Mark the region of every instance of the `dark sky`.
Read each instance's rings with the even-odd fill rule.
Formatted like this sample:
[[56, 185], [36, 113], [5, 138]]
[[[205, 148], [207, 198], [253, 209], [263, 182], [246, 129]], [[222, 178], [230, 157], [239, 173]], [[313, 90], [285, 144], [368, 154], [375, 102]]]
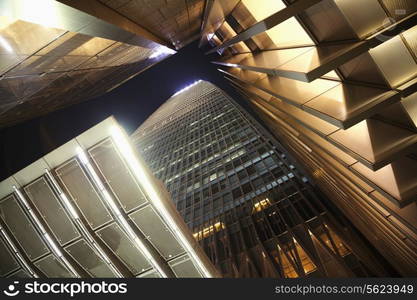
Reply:
[[194, 42], [181, 50], [176, 54], [161, 62], [133, 78], [114, 90], [102, 96], [47, 115], [17, 125], [0, 131], [0, 181], [13, 174], [74, 137], [113, 114], [129, 133], [133, 132], [144, 120], [175, 92], [196, 80], [201, 79], [209, 81], [228, 92], [232, 97], [237, 97], [233, 90], [228, 83], [207, 56], [197, 46], [198, 42]]

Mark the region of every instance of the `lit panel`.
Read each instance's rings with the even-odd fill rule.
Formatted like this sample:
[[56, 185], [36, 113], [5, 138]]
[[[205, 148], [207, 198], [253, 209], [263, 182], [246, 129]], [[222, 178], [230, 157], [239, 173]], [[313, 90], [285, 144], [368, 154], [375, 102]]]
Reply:
[[18, 263], [14, 258], [12, 254], [5, 244], [4, 243], [2, 239], [0, 237], [0, 275], [1, 277], [19, 268], [19, 264]]
[[115, 277], [115, 276], [108, 266], [93, 250], [84, 240], [81, 240], [65, 248], [68, 253], [86, 270], [94, 277], [104, 278]]
[[125, 211], [129, 211], [140, 206], [147, 202], [147, 201], [129, 170], [124, 163], [110, 140], [108, 140], [88, 150], [90, 154], [106, 179], [107, 182], [117, 197]]
[[49, 252], [46, 246], [38, 234], [36, 230], [22, 209], [17, 202], [14, 196], [10, 196], [0, 202], [0, 215], [6, 224], [10, 231], [15, 237], [26, 253], [30, 259], [30, 260], [34, 260], [45, 254]]
[[398, 36], [386, 42], [371, 50], [370, 53], [391, 87], [396, 87], [417, 76], [417, 64], [412, 55], [403, 41], [400, 36]]
[[68, 191], [71, 197], [79, 208], [87, 220], [90, 226], [94, 229], [112, 220], [112, 218], [110, 214], [95, 190], [93, 186], [82, 169], [77, 160], [74, 159], [57, 168], [56, 173]]
[[335, 2], [346, 18], [350, 25], [356, 33], [359, 38], [363, 38], [372, 33], [383, 27], [388, 21], [388, 17], [383, 8], [380, 4], [378, 0], [355, 1], [345, 0], [335, 0]]
[[80, 236], [75, 226], [55, 195], [44, 177], [41, 177], [23, 188], [38, 210], [61, 245], [64, 245]]
[[386, 123], [371, 119], [367, 119], [346, 130], [340, 130], [330, 135], [329, 139], [340, 145], [352, 155], [370, 167], [375, 170], [391, 162], [398, 153], [407, 153], [407, 151], [411, 151], [410, 147], [414, 145], [417, 141], [417, 135], [410, 131], [398, 127], [392, 126]]
[[133, 274], [137, 274], [142, 272], [149, 268], [150, 268], [149, 262], [147, 260], [139, 251], [117, 224], [114, 223], [99, 230], [97, 233], [102, 239], [112, 250], [125, 264], [129, 268]]
[[199, 44], [204, 44], [205, 41], [209, 39], [212, 34], [220, 27], [223, 22], [225, 18], [233, 9], [239, 2], [238, 0], [215, 0], [210, 8], [210, 9], [206, 15], [206, 19], [204, 23], [204, 27], [202, 31], [202, 40]]
[[318, 96], [306, 103], [303, 107], [311, 113], [316, 114], [323, 119], [342, 128], [347, 128], [372, 115], [377, 111], [394, 103], [400, 101], [400, 96], [397, 92], [362, 86], [358, 86], [346, 84], [341, 84]]
[[148, 239], [159, 251], [163, 255], [165, 259], [170, 259], [168, 258], [174, 257], [184, 252], [184, 250], [164, 223], [151, 206], [147, 206], [139, 210], [131, 214], [130, 213], [130, 217], [135, 223], [138, 227]]
[[52, 255], [48, 255], [48, 256], [40, 260], [35, 262], [34, 265], [40, 269], [47, 277], [56, 278], [73, 278], [74, 276], [73, 274], [66, 269], [56, 257]]
[[268, 17], [274, 13], [285, 8], [286, 7], [284, 3], [280, 0], [264, 0], [264, 4], [263, 2], [261, 6], [258, 0], [242, 0], [241, 2], [250, 12], [257, 21], [260, 21]]

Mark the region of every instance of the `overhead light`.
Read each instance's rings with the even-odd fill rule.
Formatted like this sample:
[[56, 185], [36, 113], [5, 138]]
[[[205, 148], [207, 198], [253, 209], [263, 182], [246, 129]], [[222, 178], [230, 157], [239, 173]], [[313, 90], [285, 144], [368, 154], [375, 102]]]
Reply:
[[154, 50], [148, 58], [151, 59], [152, 59], [163, 56], [172, 55], [176, 53], [176, 51], [167, 47], [163, 46], [160, 46]]
[[198, 80], [192, 83], [193, 84], [188, 85], [180, 90], [173, 94], [172, 97], [184, 92], [188, 90], [192, 87], [201, 82], [203, 80]]

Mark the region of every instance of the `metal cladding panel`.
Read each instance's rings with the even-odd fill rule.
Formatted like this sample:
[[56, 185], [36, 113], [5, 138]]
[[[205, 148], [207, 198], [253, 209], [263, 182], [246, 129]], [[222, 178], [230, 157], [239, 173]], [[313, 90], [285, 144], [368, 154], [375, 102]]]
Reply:
[[86, 242], [85, 240], [81, 240], [66, 247], [65, 250], [85, 269], [92, 275], [95, 277], [103, 278], [110, 277], [116, 277], [108, 266], [96, 253]]
[[4, 242], [0, 238], [0, 276], [3, 276], [19, 268], [19, 265], [7, 247]]
[[131, 218], [147, 238], [163, 256], [166, 259], [177, 256], [185, 251], [181, 246], [168, 228], [162, 221], [151, 206], [147, 206], [129, 215]]
[[49, 252], [46, 246], [30, 221], [18, 203], [14, 196], [9, 196], [9, 197], [0, 202], [0, 215], [5, 223], [18, 242], [22, 247], [28, 256], [30, 260], [34, 260], [39, 257]]
[[52, 255], [48, 255], [48, 256], [34, 263], [34, 265], [40, 269], [47, 277], [52, 278], [73, 278], [74, 276], [58, 261], [56, 257]]
[[31, 277], [25, 270], [21, 269], [20, 270], [8, 276], [10, 278], [31, 278]]
[[94, 229], [112, 220], [112, 217], [98, 195], [90, 181], [88, 179], [77, 160], [74, 159], [56, 169], [56, 173], [68, 191], [70, 195], [87, 220], [90, 226]]
[[44, 219], [60, 244], [63, 245], [81, 236], [78, 231], [67, 214], [47, 182], [44, 177], [41, 177], [23, 188]]
[[201, 275], [196, 268], [188, 256], [185, 256], [172, 260], [169, 264], [173, 270], [176, 275], [181, 278], [201, 278]]
[[106, 179], [107, 182], [119, 200], [123, 208], [127, 212], [142, 205], [147, 202], [138, 185], [117, 151], [113, 143], [110, 139], [108, 139], [102, 143], [101, 143], [89, 150], [90, 154], [96, 163], [98, 167]]
[[102, 239], [112, 250], [125, 264], [132, 272], [133, 274], [137, 274], [144, 271], [150, 267], [149, 263], [146, 259], [133, 244], [126, 235], [115, 222], [111, 224], [96, 232]]

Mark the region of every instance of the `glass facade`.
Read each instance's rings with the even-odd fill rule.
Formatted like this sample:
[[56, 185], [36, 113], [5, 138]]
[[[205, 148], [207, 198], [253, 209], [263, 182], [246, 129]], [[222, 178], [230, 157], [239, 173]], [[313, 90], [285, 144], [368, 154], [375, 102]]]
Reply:
[[[131, 137], [156, 177], [165, 184], [178, 210], [211, 260], [226, 277], [288, 277], [317, 276], [342, 277], [374, 275], [363, 266], [364, 262], [358, 256], [373, 258], [361, 243], [345, 243], [349, 239], [340, 224], [328, 213], [305, 176], [297, 168], [273, 137], [243, 109], [220, 89], [205, 81], [197, 81], [192, 87], [175, 94], [156, 111]], [[353, 255], [351, 248], [357, 246], [359, 255]]]

